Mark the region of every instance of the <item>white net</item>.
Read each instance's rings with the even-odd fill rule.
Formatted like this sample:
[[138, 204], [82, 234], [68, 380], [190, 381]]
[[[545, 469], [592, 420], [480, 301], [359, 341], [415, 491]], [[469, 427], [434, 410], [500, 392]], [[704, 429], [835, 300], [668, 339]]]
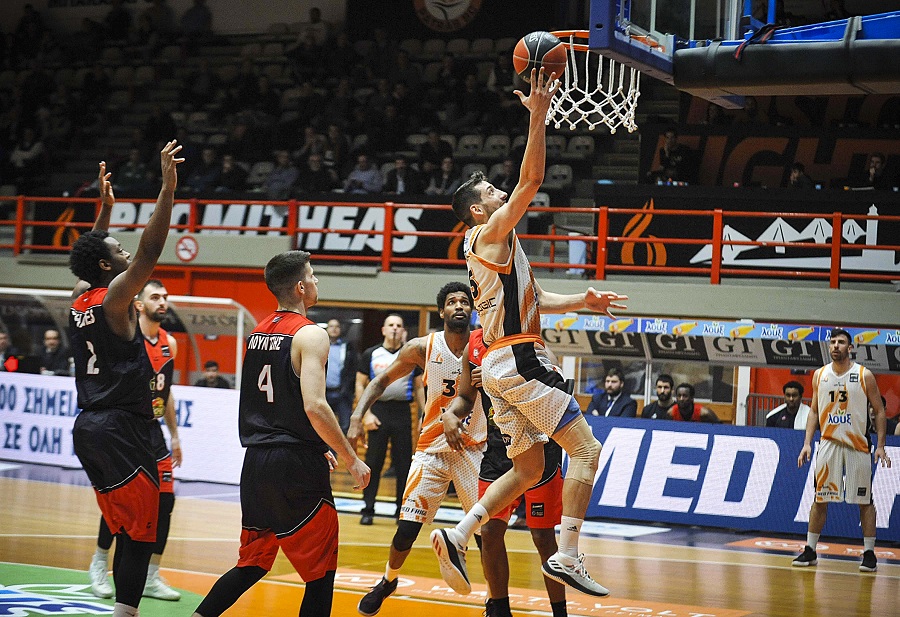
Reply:
[[562, 39], [567, 44], [569, 63], [560, 87], [551, 103], [546, 122], [551, 123], [558, 129], [565, 124], [572, 130], [582, 123], [590, 130], [605, 124], [613, 134], [621, 125], [630, 132], [636, 131], [635, 115], [637, 103], [640, 93], [640, 71], [604, 56], [589, 52], [584, 44], [575, 44], [576, 34]]

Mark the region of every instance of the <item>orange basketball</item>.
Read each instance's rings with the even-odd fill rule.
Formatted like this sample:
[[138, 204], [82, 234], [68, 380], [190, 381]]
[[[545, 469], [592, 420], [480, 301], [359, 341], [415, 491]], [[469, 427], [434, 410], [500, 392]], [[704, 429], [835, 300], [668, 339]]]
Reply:
[[558, 38], [549, 32], [537, 31], [528, 34], [518, 41], [514, 49], [513, 56], [514, 71], [526, 82], [530, 80], [531, 69], [538, 69], [543, 66], [545, 74], [548, 78], [551, 73], [555, 73], [557, 78], [561, 78], [566, 68], [567, 60], [567, 50]]

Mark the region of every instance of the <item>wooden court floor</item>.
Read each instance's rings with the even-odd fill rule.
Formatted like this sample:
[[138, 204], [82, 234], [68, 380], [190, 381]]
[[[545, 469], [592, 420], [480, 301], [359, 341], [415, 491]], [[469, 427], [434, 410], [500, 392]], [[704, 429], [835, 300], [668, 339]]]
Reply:
[[[789, 555], [737, 550], [729, 547], [707, 548], [616, 539], [585, 538], [580, 546], [595, 577], [613, 591], [610, 597], [597, 601], [572, 591], [568, 598], [578, 603], [570, 609], [570, 615], [646, 615], [674, 617], [737, 617], [743, 615], [782, 617], [809, 615], [824, 617], [900, 616], [900, 564], [880, 562], [877, 574], [860, 574], [856, 561], [820, 558], [818, 568], [791, 569]], [[87, 487], [0, 477], [0, 561], [86, 570], [92, 554], [99, 515], [92, 491]], [[218, 575], [232, 567], [236, 559], [240, 518], [239, 504], [189, 497], [178, 497], [162, 571], [172, 585], [204, 595]], [[395, 525], [392, 519], [377, 518], [374, 527], [360, 527], [357, 515], [342, 514], [338, 579], [333, 616], [355, 615], [357, 601], [382, 572]], [[401, 573], [413, 581], [386, 602], [380, 614], [389, 617], [427, 614], [431, 617], [481, 615], [480, 598], [476, 593], [464, 598], [445, 590], [424, 529]], [[295, 615], [304, 589], [289, 563], [280, 555], [270, 575], [228, 612], [227, 616]], [[512, 574], [510, 583], [521, 603], [515, 615], [539, 614], [545, 597], [539, 563], [527, 532], [511, 530], [507, 535]], [[482, 590], [484, 581], [476, 548], [469, 551], [469, 568], [475, 591]], [[195, 607], [182, 602], [172, 604], [170, 614], [189, 616]]]

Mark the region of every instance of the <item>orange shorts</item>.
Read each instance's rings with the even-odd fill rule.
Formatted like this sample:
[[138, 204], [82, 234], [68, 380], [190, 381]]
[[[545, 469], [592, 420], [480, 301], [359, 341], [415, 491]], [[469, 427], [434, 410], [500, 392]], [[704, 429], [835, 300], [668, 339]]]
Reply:
[[135, 476], [122, 486], [102, 493], [95, 490], [96, 499], [106, 523], [113, 534], [123, 531], [134, 541], [155, 543], [157, 539], [157, 523], [159, 507], [159, 488], [144, 472], [138, 471]]
[[276, 535], [270, 528], [262, 530], [243, 528], [241, 534], [241, 544], [237, 567], [256, 566], [270, 572], [280, 547], [303, 580], [309, 582], [323, 577], [329, 571], [336, 570], [338, 550], [338, 519], [334, 505], [323, 501], [316, 512], [300, 527], [287, 534]]
[[[558, 467], [556, 473], [545, 481], [527, 490], [524, 495], [519, 497], [491, 518], [502, 520], [507, 523], [523, 498], [526, 504], [526, 521], [529, 528], [540, 529], [553, 528], [560, 523], [562, 512], [562, 496], [563, 478]], [[479, 499], [492, 483], [479, 478]]]

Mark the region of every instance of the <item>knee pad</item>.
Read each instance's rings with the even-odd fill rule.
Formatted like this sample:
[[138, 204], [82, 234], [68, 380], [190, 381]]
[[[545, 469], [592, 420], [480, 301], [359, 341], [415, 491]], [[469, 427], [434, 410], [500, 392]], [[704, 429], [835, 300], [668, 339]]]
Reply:
[[595, 439], [589, 426], [583, 418], [578, 418], [553, 435], [553, 439], [565, 450], [569, 457], [569, 462], [565, 478], [592, 486], [598, 466], [601, 444]]
[[402, 552], [409, 551], [417, 538], [422, 527], [422, 523], [400, 520], [398, 524], [397, 529], [392, 542], [393, 546], [397, 551]]

